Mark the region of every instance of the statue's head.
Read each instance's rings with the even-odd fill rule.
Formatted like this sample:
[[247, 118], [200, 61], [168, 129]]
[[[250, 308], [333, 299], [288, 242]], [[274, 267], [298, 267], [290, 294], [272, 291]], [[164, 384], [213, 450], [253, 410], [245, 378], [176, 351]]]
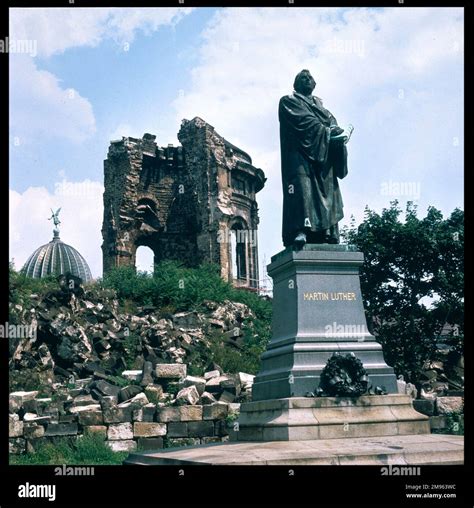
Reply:
[[295, 91], [304, 95], [310, 95], [314, 89], [316, 85], [315, 81], [308, 70], [305, 69], [299, 72], [295, 78], [293, 86]]

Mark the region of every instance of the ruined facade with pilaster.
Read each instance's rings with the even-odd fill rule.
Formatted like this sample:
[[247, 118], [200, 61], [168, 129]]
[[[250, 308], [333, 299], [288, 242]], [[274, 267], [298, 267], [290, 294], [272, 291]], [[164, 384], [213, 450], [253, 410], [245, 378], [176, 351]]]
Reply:
[[264, 186], [265, 176], [262, 170], [253, 166], [249, 155], [220, 136], [211, 125], [197, 117], [192, 120], [183, 120], [178, 136], [180, 146], [158, 147], [154, 135], [146, 134], [141, 138], [124, 137], [118, 141], [112, 141], [104, 165], [104, 214], [102, 231], [103, 239], [103, 265], [104, 273], [116, 266], [135, 265], [137, 247], [146, 246], [153, 250], [155, 264], [163, 260], [178, 260], [191, 267], [206, 262], [219, 264], [222, 278], [242, 287], [257, 288], [259, 280], [257, 230], [259, 221], [256, 195]]

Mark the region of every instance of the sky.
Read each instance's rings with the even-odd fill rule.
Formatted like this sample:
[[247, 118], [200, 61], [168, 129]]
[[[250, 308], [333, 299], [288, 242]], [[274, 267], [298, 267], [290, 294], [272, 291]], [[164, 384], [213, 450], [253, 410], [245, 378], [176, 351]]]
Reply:
[[[10, 9], [10, 42], [28, 41], [10, 48], [10, 165], [9, 169], [10, 257], [18, 270], [36, 248], [52, 239], [51, 209], [61, 208], [61, 240], [75, 247], [87, 259], [94, 277], [102, 276], [101, 230], [102, 224], [103, 163], [110, 141], [125, 136], [141, 137], [145, 132], [156, 134], [158, 146], [178, 145], [177, 134], [182, 119], [198, 116], [214, 126], [217, 132], [251, 155], [254, 165], [263, 169], [268, 181], [257, 197], [260, 219], [258, 236], [261, 278], [265, 273], [264, 267], [283, 246], [281, 238], [282, 203], [278, 114], [279, 97], [291, 93], [294, 76], [303, 68], [309, 69], [318, 83], [314, 92], [344, 127], [351, 123], [355, 129], [348, 145], [349, 175], [340, 182], [345, 214], [341, 225], [362, 221], [365, 206], [380, 213], [395, 198], [403, 207], [408, 200], [416, 202], [421, 217], [433, 205], [447, 216], [457, 207], [463, 208], [464, 103], [463, 98], [464, 49], [463, 8], [94, 8], [69, 8]], [[137, 268], [147, 268], [151, 259], [141, 253]]]

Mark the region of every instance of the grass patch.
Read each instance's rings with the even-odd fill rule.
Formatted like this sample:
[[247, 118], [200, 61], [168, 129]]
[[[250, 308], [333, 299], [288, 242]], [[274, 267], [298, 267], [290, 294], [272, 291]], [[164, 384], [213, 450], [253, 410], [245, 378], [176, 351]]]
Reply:
[[128, 456], [128, 452], [113, 452], [99, 435], [92, 434], [82, 436], [73, 442], [65, 440], [61, 442], [48, 442], [39, 444], [35, 452], [21, 455], [10, 455], [10, 465], [117, 465], [121, 465], [124, 459]]

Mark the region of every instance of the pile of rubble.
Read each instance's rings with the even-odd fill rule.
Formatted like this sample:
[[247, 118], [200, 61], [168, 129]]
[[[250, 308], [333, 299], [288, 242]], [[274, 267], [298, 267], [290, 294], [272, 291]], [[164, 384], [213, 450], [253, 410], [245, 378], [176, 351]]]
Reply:
[[464, 388], [464, 357], [460, 354], [450, 350], [448, 347], [444, 349], [438, 349], [437, 354], [439, 360], [425, 362], [421, 378], [421, 398], [430, 398], [434, 395], [441, 396], [449, 395], [453, 392], [462, 392]]
[[253, 313], [245, 304], [228, 301], [222, 303], [206, 302], [202, 312], [193, 311], [163, 314], [153, 307], [140, 307], [133, 314], [120, 312], [118, 302], [113, 291], [101, 288], [92, 288], [80, 294], [63, 290], [52, 292], [41, 299], [31, 294], [29, 305], [11, 305], [11, 315], [15, 322], [30, 326], [35, 333], [31, 336], [20, 338], [10, 338], [10, 369], [12, 373], [29, 371], [38, 381], [39, 385], [44, 386], [74, 378], [92, 377], [101, 379], [118, 375], [126, 369], [148, 369], [145, 365], [151, 364], [154, 369], [160, 363], [188, 364], [196, 372], [203, 372], [208, 365], [204, 363], [210, 346], [209, 338], [216, 334], [230, 347], [241, 348], [245, 326], [252, 326]]
[[118, 386], [106, 378], [94, 377], [79, 379], [67, 384], [55, 383], [52, 397], [43, 397], [39, 391], [20, 391], [11, 393], [9, 403], [9, 422], [10, 453], [34, 452], [40, 442], [62, 438], [74, 438], [82, 434], [99, 433], [113, 451], [133, 451], [139, 446], [143, 449], [152, 449], [173, 446], [200, 444], [228, 440], [228, 424], [237, 418], [240, 406], [236, 400], [249, 400], [254, 376], [244, 373], [225, 375], [217, 365], [201, 377], [187, 376], [186, 364], [158, 364], [154, 367], [146, 361], [143, 370], [122, 371], [122, 378], [129, 382], [124, 386]]
[[36, 295], [29, 295], [28, 301], [10, 305], [10, 322], [25, 326], [33, 332], [25, 336], [10, 336], [10, 451], [15, 454], [33, 450], [41, 440], [76, 436], [90, 432], [99, 432], [113, 450], [134, 450], [138, 444], [145, 448], [205, 443], [227, 439], [226, 422], [236, 417], [240, 402], [250, 400], [253, 375], [245, 373], [225, 374], [220, 366], [213, 363], [210, 354], [211, 341], [216, 336], [226, 347], [241, 348], [245, 327], [252, 327], [253, 313], [245, 304], [228, 301], [222, 303], [206, 302], [200, 311], [165, 313], [153, 307], [140, 307], [132, 312], [121, 311], [114, 291], [95, 286], [85, 290], [81, 286], [74, 290], [63, 284], [60, 290], [52, 291], [41, 298]]

